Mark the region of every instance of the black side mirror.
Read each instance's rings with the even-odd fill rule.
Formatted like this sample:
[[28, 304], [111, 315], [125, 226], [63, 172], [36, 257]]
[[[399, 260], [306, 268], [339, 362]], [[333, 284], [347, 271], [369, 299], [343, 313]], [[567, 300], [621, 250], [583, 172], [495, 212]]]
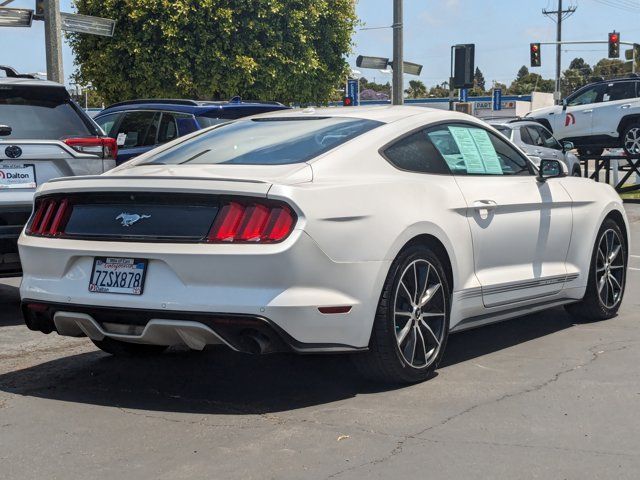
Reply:
[[541, 159], [539, 166], [538, 176], [537, 178], [539, 182], [544, 182], [548, 179], [553, 178], [564, 177], [565, 174], [560, 161], [556, 160], [546, 159]]
[[12, 128], [9, 126], [0, 124], [0, 136], [7, 136], [11, 134], [12, 132]]
[[562, 101], [562, 106], [563, 108], [561, 109], [566, 110], [567, 108], [567, 101], [568, 100], [564, 99]]

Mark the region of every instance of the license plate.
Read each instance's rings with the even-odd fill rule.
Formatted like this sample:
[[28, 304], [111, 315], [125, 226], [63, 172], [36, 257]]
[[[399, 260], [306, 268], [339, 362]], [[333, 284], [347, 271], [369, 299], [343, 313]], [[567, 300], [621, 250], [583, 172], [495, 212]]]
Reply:
[[35, 169], [35, 165], [16, 165], [0, 164], [0, 189], [36, 188], [37, 184], [36, 182]]
[[135, 295], [142, 295], [148, 261], [145, 259], [125, 258], [107, 257], [96, 257], [94, 260], [93, 269], [89, 285], [89, 291], [97, 293], [111, 293]]

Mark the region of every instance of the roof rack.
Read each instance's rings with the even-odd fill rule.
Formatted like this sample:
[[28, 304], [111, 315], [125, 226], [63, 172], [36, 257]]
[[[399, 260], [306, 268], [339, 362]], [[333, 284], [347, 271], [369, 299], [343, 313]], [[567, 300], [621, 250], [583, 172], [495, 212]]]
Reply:
[[147, 103], [160, 104], [186, 105], [191, 106], [198, 106], [199, 104], [196, 100], [176, 99], [137, 99], [135, 100], [131, 100], [119, 102], [109, 105], [107, 108], [129, 105], [143, 104]]
[[272, 105], [285, 106], [281, 103], [276, 101], [268, 101], [248, 100], [244, 100], [239, 96], [235, 96], [230, 99], [228, 103], [248, 103], [257, 104]]
[[20, 74], [13, 68], [8, 66], [0, 65], [0, 70], [5, 72], [6, 77], [11, 78], [18, 78], [37, 79], [36, 75], [30, 74]]

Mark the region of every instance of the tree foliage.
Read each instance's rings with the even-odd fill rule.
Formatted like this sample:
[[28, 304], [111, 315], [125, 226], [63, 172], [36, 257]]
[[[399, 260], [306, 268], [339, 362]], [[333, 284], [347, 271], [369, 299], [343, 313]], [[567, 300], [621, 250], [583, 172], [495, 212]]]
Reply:
[[624, 76], [625, 74], [624, 61], [617, 59], [613, 59], [603, 58], [594, 65], [593, 72], [594, 76], [601, 77], [608, 79]]
[[185, 97], [199, 99], [226, 99], [236, 95], [251, 99], [308, 102], [323, 102], [330, 98], [336, 86], [345, 78], [347, 71], [346, 54], [350, 52], [352, 34], [357, 21], [354, 0], [75, 0], [78, 13], [111, 18], [117, 21], [114, 38], [70, 33], [70, 43], [76, 57], [77, 69], [74, 79], [81, 84], [91, 83], [108, 102], [143, 97]]
[[409, 80], [409, 88], [406, 89], [405, 92], [408, 96], [408, 97], [413, 99], [424, 98], [427, 96], [427, 89], [425, 85], [422, 81], [418, 80]]
[[484, 91], [486, 87], [486, 83], [485, 78], [482, 72], [479, 68], [480, 67], [476, 67], [474, 74], [474, 89], [476, 88], [482, 91]]

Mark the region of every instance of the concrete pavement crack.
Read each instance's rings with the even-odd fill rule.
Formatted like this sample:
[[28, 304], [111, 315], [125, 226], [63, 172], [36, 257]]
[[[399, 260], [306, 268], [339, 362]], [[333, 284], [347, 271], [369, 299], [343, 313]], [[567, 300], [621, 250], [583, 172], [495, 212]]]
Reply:
[[[326, 477], [327, 479], [336, 478], [347, 472], [358, 470], [364, 467], [381, 464], [396, 456], [401, 453], [406, 442], [413, 440], [419, 443], [433, 441], [432, 439], [420, 437], [424, 434], [436, 428], [441, 427], [481, 407], [502, 402], [502, 401], [540, 390], [556, 382], [564, 375], [588, 366], [597, 360], [602, 354], [615, 352], [627, 349], [633, 344], [638, 342], [619, 341], [617, 342], [599, 344], [589, 347], [588, 350], [592, 356], [585, 362], [557, 372], [549, 379], [536, 385], [528, 387], [518, 391], [502, 395], [490, 401], [475, 404], [455, 414], [448, 417], [434, 425], [429, 426], [416, 433], [407, 435], [397, 442], [395, 446], [388, 454], [376, 459], [338, 471]], [[608, 350], [604, 350], [605, 347], [610, 345], [623, 343], [627, 344], [617, 348]]]

